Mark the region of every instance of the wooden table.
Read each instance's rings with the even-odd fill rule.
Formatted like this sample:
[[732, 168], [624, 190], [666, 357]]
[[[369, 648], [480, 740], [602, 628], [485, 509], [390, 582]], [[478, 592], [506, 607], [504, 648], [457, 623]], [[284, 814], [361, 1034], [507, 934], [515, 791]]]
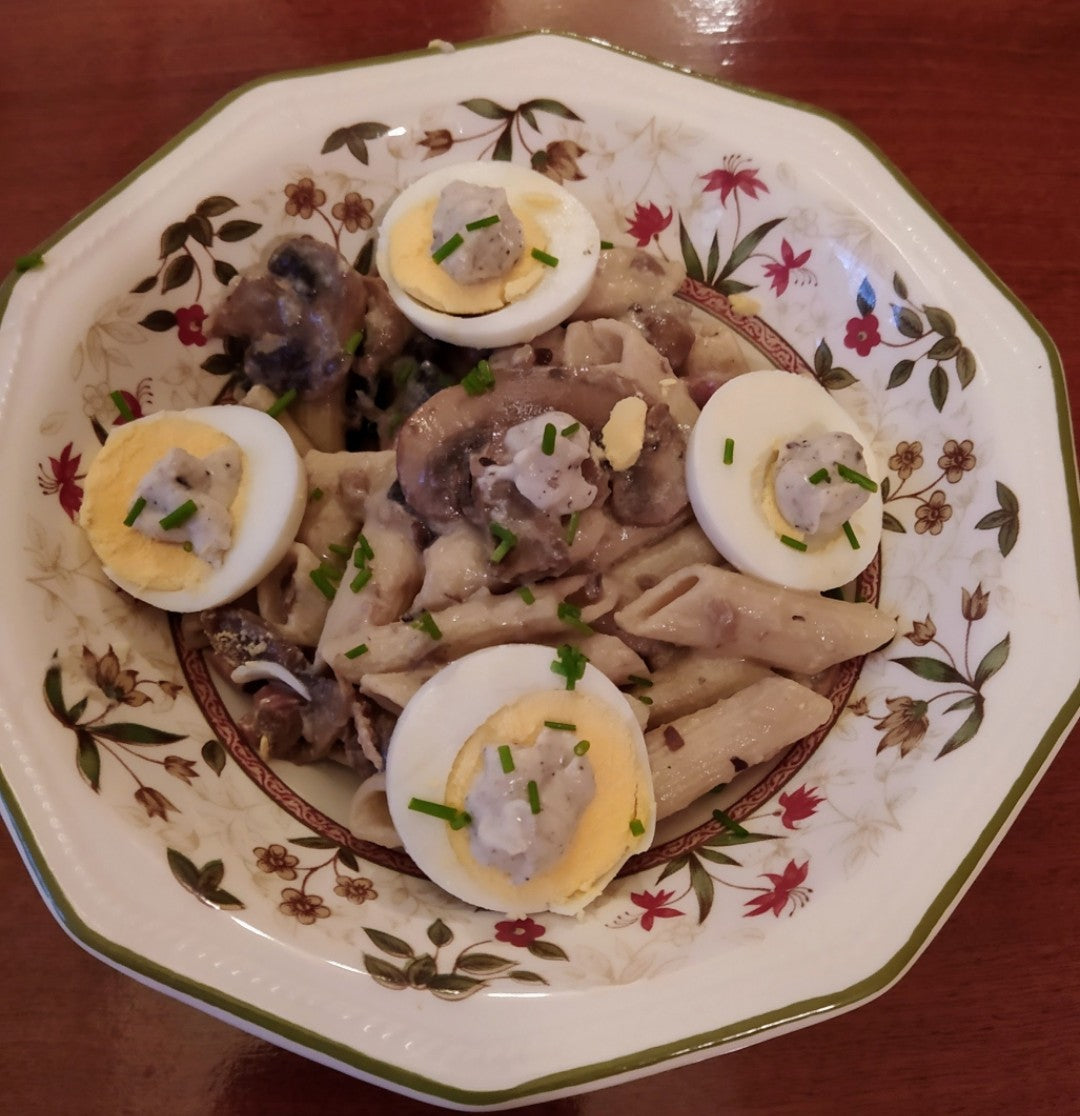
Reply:
[[[667, 5], [631, 0], [382, 1], [189, 0], [178, 6], [115, 0], [89, 4], [38, 0], [5, 6], [0, 58], [0, 261], [7, 265], [78, 211], [229, 90], [259, 74], [423, 47], [432, 38], [461, 41], [535, 26], [577, 32], [743, 84], [817, 104], [851, 120], [872, 138], [1044, 324], [1060, 349], [1074, 395], [1080, 390], [1080, 223], [1076, 218], [1080, 164], [1080, 7], [1072, 0], [911, 0], [905, 5], [869, 0], [675, 0]], [[998, 851], [914, 970], [882, 998], [839, 1018], [753, 1048], [631, 1084], [528, 1110], [555, 1113], [755, 1113], [1064, 1112], [1080, 1107], [1080, 888], [1080, 845], [1073, 832], [1080, 809], [1080, 734], [1075, 732]], [[314, 1110], [413, 1113], [428, 1107], [369, 1086], [246, 1036], [114, 972], [74, 946], [48, 914], [7, 837], [0, 839], [1, 1106], [9, 1113], [288, 1113]]]

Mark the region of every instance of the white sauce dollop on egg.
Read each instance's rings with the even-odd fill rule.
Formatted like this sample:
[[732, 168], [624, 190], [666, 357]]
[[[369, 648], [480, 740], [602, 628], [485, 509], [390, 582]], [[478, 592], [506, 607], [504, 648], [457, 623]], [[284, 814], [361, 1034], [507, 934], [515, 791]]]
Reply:
[[[411, 184], [391, 204], [380, 225], [376, 250], [377, 269], [395, 303], [406, 317], [429, 336], [465, 347], [490, 348], [528, 341], [563, 321], [580, 304], [592, 283], [600, 252], [600, 235], [589, 210], [564, 188], [542, 174], [501, 160], [444, 166]], [[458, 181], [505, 190], [510, 207], [526, 228], [522, 258], [506, 278], [488, 281], [506, 289], [506, 300], [499, 296], [494, 304], [487, 300], [491, 290], [457, 283], [431, 259], [431, 218], [443, 188]], [[530, 253], [534, 247], [558, 261], [553, 267], [534, 259]], [[452, 299], [463, 311], [448, 314], [438, 304]], [[495, 309], [468, 309], [475, 295], [477, 307], [496, 305]]]
[[[828, 590], [848, 583], [870, 564], [878, 548], [882, 529], [882, 498], [877, 485], [882, 473], [868, 440], [848, 413], [815, 380], [778, 370], [761, 370], [738, 376], [724, 383], [709, 399], [690, 435], [687, 454], [687, 484], [691, 504], [700, 526], [725, 559], [741, 571], [784, 586], [808, 590]], [[810, 535], [784, 520], [776, 504], [774, 471], [778, 458], [789, 441], [820, 438], [835, 431], [851, 435], [861, 448], [868, 476], [876, 488], [849, 517], [850, 534], [841, 528], [819, 535]], [[725, 464], [725, 446], [732, 460]], [[849, 483], [833, 477], [828, 483]], [[805, 551], [790, 543], [805, 545]]]
[[[281, 560], [294, 538], [306, 505], [307, 487], [305, 468], [283, 426], [264, 412], [241, 406], [218, 406], [159, 412], [114, 428], [88, 469], [79, 520], [108, 577], [119, 587], [148, 604], [168, 611], [193, 612], [232, 601], [258, 584]], [[177, 543], [154, 538], [124, 523], [146, 476], [174, 449], [179, 448], [203, 460], [231, 443], [238, 447], [242, 458], [240, 486], [229, 508], [231, 523], [229, 547], [216, 563], [206, 562]]]
[[[554, 649], [536, 644], [516, 644], [479, 650], [447, 665], [415, 693], [398, 719], [386, 756], [386, 797], [390, 815], [406, 851], [430, 880], [467, 903], [516, 916], [547, 911], [576, 915], [599, 894], [631, 855], [648, 848], [656, 822], [651, 773], [643, 735], [626, 696], [599, 670], [589, 665], [573, 690], [551, 669], [558, 656]], [[513, 822], [513, 803], [492, 791], [491, 779], [499, 775], [497, 753], [501, 743], [517, 754], [539, 745], [545, 754], [523, 768], [538, 785], [539, 806], [566, 819], [566, 831], [554, 838], [525, 810], [520, 834], [505, 831]], [[460, 811], [490, 807], [496, 813], [455, 829], [449, 821], [409, 806], [416, 800]], [[521, 860], [519, 838], [554, 841], [556, 847]], [[565, 764], [553, 753], [565, 738]], [[552, 732], [545, 720], [574, 727]], [[490, 846], [505, 839], [504, 858]], [[589, 741], [583, 755], [573, 751], [580, 740]], [[548, 781], [534, 773], [546, 767], [553, 777]]]

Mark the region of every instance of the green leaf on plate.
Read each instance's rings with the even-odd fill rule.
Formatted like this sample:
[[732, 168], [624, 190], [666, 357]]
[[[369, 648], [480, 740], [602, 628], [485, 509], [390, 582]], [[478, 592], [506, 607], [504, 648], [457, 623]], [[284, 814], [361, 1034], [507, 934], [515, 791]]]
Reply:
[[535, 940], [527, 944], [528, 952], [542, 960], [558, 960], [565, 961], [569, 959], [565, 951], [556, 944], [539, 940]]
[[238, 273], [237, 268], [226, 260], [215, 259], [213, 265], [213, 272], [218, 281], [223, 285], [228, 285], [231, 281]]
[[237, 202], [227, 196], [215, 195], [203, 199], [195, 208], [195, 213], [201, 217], [208, 218], [216, 217], [221, 215], [237, 206]]
[[561, 102], [547, 98], [536, 98], [525, 103], [519, 107], [519, 111], [532, 110], [545, 112], [567, 120], [580, 122], [582, 118]]
[[247, 220], [236, 219], [223, 223], [217, 231], [218, 238], [227, 242], [237, 242], [249, 237], [261, 228], [261, 224]]
[[514, 114], [512, 110], [507, 109], [487, 98], [474, 98], [459, 103], [461, 106], [482, 117], [493, 120], [511, 120]]
[[194, 258], [187, 254], [172, 259], [166, 268], [162, 277], [161, 292], [164, 293], [184, 285], [189, 281], [194, 273], [195, 267]]
[[765, 222], [749, 232], [735, 246], [727, 262], [720, 273], [719, 278], [724, 279], [737, 269], [752, 253], [768, 233], [786, 218], [781, 217]]
[[227, 758], [226, 751], [220, 740], [213, 738], [204, 743], [201, 749], [201, 755], [204, 761], [216, 774], [220, 776], [226, 764]]
[[910, 359], [902, 359], [893, 367], [886, 388], [891, 389], [900, 386], [907, 382], [910, 377], [915, 366], [915, 362]]
[[937, 307], [923, 306], [930, 328], [944, 338], [953, 338], [956, 332], [954, 318], [946, 311]]
[[692, 856], [690, 860], [690, 881], [698, 906], [698, 919], [699, 925], [704, 923], [710, 913], [715, 897], [715, 889], [713, 880], [698, 859]]
[[508, 978], [516, 981], [523, 982], [546, 984], [548, 983], [545, 978], [538, 974], [527, 970], [515, 970], [507, 974]]
[[977, 370], [976, 363], [973, 353], [967, 347], [961, 347], [956, 356], [956, 367], [959, 381], [962, 388], [966, 388], [973, 380]]
[[372, 942], [383, 951], [393, 956], [411, 959], [415, 956], [414, 952], [407, 942], [400, 938], [385, 932], [364, 927], [364, 931]]
[[936, 758], [940, 758], [954, 751], [972, 739], [980, 729], [984, 716], [983, 704], [979, 702], [962, 724], [948, 739], [942, 747]]
[[897, 329], [902, 335], [912, 339], [922, 338], [923, 334], [922, 322], [918, 314], [911, 308], [893, 305], [892, 309], [894, 323]]
[[144, 725], [130, 722], [117, 722], [107, 725], [95, 726], [94, 731], [96, 735], [114, 741], [134, 745], [142, 745], [157, 746], [176, 742], [185, 739], [185, 735], [167, 732]]
[[896, 533], [906, 533], [906, 529], [899, 519], [891, 513], [887, 512], [883, 512], [882, 519], [882, 524], [883, 530], [890, 531]]
[[427, 929], [427, 936], [431, 943], [438, 948], [446, 945], [453, 941], [454, 935], [448, 926], [440, 919], [436, 919]]
[[185, 219], [185, 224], [192, 239], [204, 247], [208, 247], [213, 243], [214, 231], [210, 222], [206, 217], [196, 213], [192, 213]]
[[96, 792], [100, 790], [100, 778], [101, 762], [99, 749], [93, 737], [88, 731], [81, 729], [77, 731], [77, 743], [76, 758], [77, 768], [92, 790]]
[[185, 889], [197, 894], [199, 878], [199, 870], [189, 858], [177, 850], [169, 847], [166, 852], [168, 864], [172, 873], [177, 880]]
[[960, 352], [962, 345], [958, 338], [952, 336], [942, 338], [933, 344], [927, 354], [927, 358], [938, 361], [952, 359]]
[[508, 123], [502, 131], [496, 143], [492, 153], [492, 159], [498, 161], [510, 161], [513, 154], [513, 140], [512, 123]]
[[987, 652], [976, 669], [974, 677], [974, 683], [976, 687], [981, 689], [982, 685], [998, 672], [1008, 659], [1010, 648], [1010, 637], [1008, 633], [1000, 642]]
[[492, 954], [484, 953], [467, 953], [458, 958], [455, 969], [460, 972], [468, 973], [473, 975], [488, 976], [500, 974], [513, 967], [515, 962]]
[[157, 275], [149, 275], [131, 288], [130, 293], [140, 294], [145, 293], [154, 288], [157, 282]]
[[949, 383], [948, 376], [944, 368], [939, 364], [935, 364], [930, 373], [929, 382], [931, 398], [936, 409], [941, 412], [948, 397]]
[[925, 680], [941, 683], [956, 683], [967, 686], [968, 680], [949, 663], [927, 656], [913, 656], [911, 657], [902, 657], [891, 660]]
[[325, 850], [336, 849], [339, 847], [337, 843], [327, 838], [319, 836], [306, 836], [304, 837], [288, 839], [288, 843], [305, 848]]
[[59, 666], [54, 663], [47, 669], [44, 680], [44, 695], [48, 706], [55, 717], [66, 724], [71, 723], [62, 690], [62, 674]]
[[362, 959], [365, 968], [369, 975], [378, 983], [384, 987], [394, 989], [403, 989], [408, 987], [409, 983], [402, 969], [380, 958], [364, 953]]
[[689, 278], [701, 282], [705, 282], [705, 275], [699, 256], [685, 227], [681, 217], [679, 221], [679, 240], [683, 261]]
[[486, 987], [486, 981], [458, 974], [441, 974], [432, 978], [426, 985], [438, 998], [449, 1000], [462, 1000]]
[[138, 322], [140, 326], [154, 332], [166, 332], [176, 326], [176, 318], [172, 311], [162, 309], [151, 312]]
[[181, 249], [187, 240], [189, 232], [185, 222], [175, 222], [166, 227], [161, 236], [159, 252], [160, 258], [164, 259]]

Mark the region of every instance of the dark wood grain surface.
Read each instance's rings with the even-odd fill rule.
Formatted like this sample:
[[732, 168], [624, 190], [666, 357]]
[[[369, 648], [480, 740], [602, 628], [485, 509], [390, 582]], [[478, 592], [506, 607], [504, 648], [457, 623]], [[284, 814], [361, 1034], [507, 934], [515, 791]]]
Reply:
[[[904, 5], [866, 0], [675, 0], [666, 5], [633, 0], [337, 0], [200, 0], [158, 5], [112, 0], [90, 4], [39, 0], [3, 4], [0, 37], [0, 260], [2, 269], [84, 207], [220, 97], [256, 75], [420, 48], [434, 37], [458, 42], [537, 26], [576, 32], [749, 86], [817, 104], [853, 122], [875, 142], [1044, 324], [1061, 352], [1075, 400], [1080, 389], [1080, 75], [1080, 6], [1073, 0], [911, 0]], [[1080, 887], [1080, 740], [1075, 732], [986, 868], [912, 971], [882, 997], [841, 1017], [761, 1045], [634, 1083], [522, 1110], [552, 1113], [951, 1113], [1080, 1111]], [[0, 1108], [9, 1113], [286, 1113], [311, 1111], [413, 1113], [429, 1109], [253, 1039], [111, 970], [73, 944], [47, 912], [8, 837], [0, 838]]]

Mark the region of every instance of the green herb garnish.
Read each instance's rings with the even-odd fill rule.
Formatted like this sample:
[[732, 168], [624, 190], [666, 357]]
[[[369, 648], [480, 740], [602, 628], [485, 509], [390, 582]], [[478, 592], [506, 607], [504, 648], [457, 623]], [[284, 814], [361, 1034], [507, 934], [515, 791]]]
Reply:
[[351, 334], [344, 344], [344, 352], [349, 355], [355, 355], [364, 337], [364, 330], [357, 330]]
[[194, 501], [189, 499], [160, 519], [159, 524], [164, 530], [170, 530], [181, 526], [194, 516], [198, 509]]
[[466, 223], [465, 228], [468, 231], [475, 231], [499, 223], [500, 219], [499, 214], [493, 214], [486, 217], [482, 218]]
[[442, 262], [457, 250], [464, 243], [463, 238], [460, 233], [454, 233], [451, 237], [432, 254], [431, 258], [434, 263], [438, 264]]
[[568, 438], [573, 436], [580, 429], [581, 423], [576, 421], [564, 428], [560, 431], [561, 435]]
[[582, 632], [591, 634], [593, 629], [581, 619], [581, 607], [562, 600], [557, 607], [557, 615], [560, 620]]
[[275, 418], [285, 411], [297, 398], [298, 392], [296, 388], [290, 388], [275, 400], [265, 411], [270, 417]]
[[374, 559], [374, 553], [370, 543], [362, 532], [357, 539], [353, 556], [354, 565], [361, 568], [366, 562]]
[[861, 545], [849, 521], [845, 521], [842, 526], [846, 536], [852, 549], [859, 550]]
[[438, 627], [436, 622], [428, 610], [424, 610], [418, 617], [411, 622], [410, 627], [424, 632], [434, 640], [438, 640], [442, 638], [442, 632]]
[[583, 739], [576, 743], [573, 749], [574, 754], [580, 757], [585, 755], [588, 751], [590, 747], [590, 741]]
[[570, 514], [566, 527], [564, 535], [567, 544], [572, 546], [578, 530], [580, 517], [580, 512], [575, 511]]
[[588, 660], [587, 656], [581, 651], [569, 644], [562, 644], [557, 648], [556, 658], [551, 664], [551, 671], [565, 678], [567, 690], [575, 690], [576, 681], [583, 677]]
[[471, 817], [466, 811], [460, 810], [445, 804], [413, 797], [408, 804], [409, 809], [437, 818], [447, 821], [455, 829], [459, 829], [471, 823]]
[[531, 251], [531, 257], [541, 263], [549, 267], [556, 267], [558, 264], [558, 258], [545, 252], [538, 248], [534, 247]]
[[641, 820], [635, 817], [630, 820], [629, 827], [631, 834], [638, 838], [645, 833], [645, 826]]
[[722, 460], [725, 465], [732, 465], [734, 457], [734, 439], [729, 437], [725, 441]]
[[336, 588], [328, 570], [323, 566], [319, 566], [309, 572], [309, 577], [325, 598], [332, 601], [336, 595]]
[[779, 536], [779, 540], [785, 545], [797, 551], [804, 552], [808, 549], [808, 544], [785, 534]]
[[840, 463], [836, 463], [836, 469], [839, 476], [846, 481], [857, 485], [872, 493], [878, 491], [878, 484], [868, 477]]
[[309, 501], [317, 501], [322, 499], [324, 495], [323, 489], [317, 487], [309, 493]]
[[358, 593], [366, 586], [373, 576], [373, 569], [369, 566], [365, 566], [360, 568], [350, 583], [350, 588], [353, 593]]
[[123, 522], [125, 526], [131, 527], [134, 523], [145, 507], [147, 502], [145, 498], [140, 496], [133, 503]]
[[495, 378], [487, 359], [483, 359], [461, 379], [461, 385], [469, 396], [477, 396], [494, 389], [495, 383]]
[[549, 422], [545, 425], [541, 443], [541, 449], [543, 454], [547, 456], [553, 455], [555, 449], [557, 430], [554, 424]]
[[535, 596], [532, 591], [528, 586], [519, 586], [516, 591], [526, 605], [531, 605], [535, 603]]
[[332, 543], [328, 545], [328, 549], [333, 553], [341, 557], [348, 558], [351, 554], [351, 548], [342, 544]]
[[35, 252], [17, 257], [14, 265], [14, 269], [17, 273], [21, 274], [33, 269], [43, 266], [44, 260], [43, 254], [39, 252]]
[[827, 468], [822, 467], [807, 477], [808, 482], [813, 485], [817, 485], [829, 479], [829, 472]]
[[530, 810], [533, 815], [538, 815], [541, 811], [541, 807], [538, 784], [535, 780], [529, 780], [527, 784], [527, 793]]
[[345, 657], [349, 659], [354, 659], [359, 657], [367, 652], [368, 648], [366, 644], [362, 643], [344, 652]]
[[719, 809], [714, 809], [712, 813], [714, 819], [722, 825], [734, 835], [738, 837], [745, 837], [749, 835], [747, 830], [723, 811]]
[[491, 523], [489, 527], [491, 534], [499, 541], [497, 546], [490, 556], [490, 561], [496, 564], [502, 561], [517, 543], [517, 536], [510, 530], [497, 523]]
[[600, 246], [601, 250], [608, 250], [612, 249], [615, 245], [611, 242], [606, 240], [600, 240]]
[[544, 720], [544, 726], [551, 729], [559, 731], [576, 732], [576, 725], [570, 723]]
[[110, 392], [110, 398], [116, 407], [119, 413], [125, 422], [129, 422], [133, 420], [135, 416], [123, 393], [118, 390]]
[[633, 675], [629, 675], [627, 681], [637, 686], [648, 688], [652, 687], [654, 683], [652, 680], [641, 676]]
[[509, 745], [503, 744], [498, 746], [497, 750], [502, 771], [506, 774], [512, 773], [515, 769], [515, 765], [512, 753]]

